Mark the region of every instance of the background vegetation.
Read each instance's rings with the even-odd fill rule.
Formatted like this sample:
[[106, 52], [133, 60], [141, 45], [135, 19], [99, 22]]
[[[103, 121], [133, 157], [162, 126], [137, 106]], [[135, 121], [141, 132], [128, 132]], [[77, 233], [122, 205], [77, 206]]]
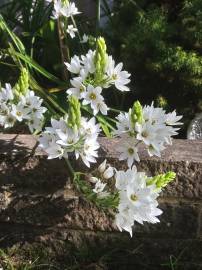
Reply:
[[126, 68], [133, 74], [132, 79], [132, 94], [124, 101], [124, 108], [131, 105], [133, 99], [138, 99], [145, 103], [149, 103], [154, 99], [156, 104], [165, 108], [171, 110], [176, 108], [179, 113], [184, 115], [184, 129], [182, 132], [184, 136], [188, 125], [195, 114], [202, 111], [202, 0], [186, 0], [182, 1], [172, 0], [139, 0], [135, 1], [131, 0], [118, 0], [114, 2], [114, 8], [112, 12], [106, 33], [111, 44], [111, 49], [118, 59], [123, 61]]
[[[104, 33], [109, 45], [109, 52], [113, 54], [117, 60], [122, 61], [125, 67], [132, 75], [131, 93], [122, 95], [112, 91], [107, 94], [110, 105], [119, 109], [128, 109], [136, 98], [145, 103], [151, 103], [153, 99], [156, 104], [170, 110], [177, 109], [178, 113], [183, 114], [185, 124], [180, 136], [185, 136], [188, 124], [195, 114], [202, 111], [202, 0], [186, 0], [182, 1], [172, 0], [118, 0], [114, 1], [113, 9], [109, 8], [107, 0], [102, 0], [102, 14], [108, 17], [108, 24], [99, 31], [95, 27], [95, 18], [81, 15], [79, 23], [83, 33], [91, 31], [92, 35]], [[63, 70], [64, 66], [61, 59], [61, 54], [57, 31], [57, 24], [54, 20], [49, 21], [51, 14], [51, 5], [43, 0], [32, 1], [28, 0], [9, 0], [0, 4], [0, 12], [13, 30], [19, 35], [25, 46], [27, 54], [31, 56], [42, 66], [57, 77], [64, 79]], [[9, 67], [1, 57], [0, 74], [0, 79], [2, 83], [13, 80], [17, 75], [12, 60]], [[35, 77], [42, 86], [53, 88], [57, 86], [37, 73]], [[77, 53], [83, 52], [76, 45], [78, 41], [70, 40], [68, 44], [71, 51], [76, 49]], [[7, 39], [0, 32], [0, 48], [6, 47]], [[91, 39], [90, 45], [94, 45]]]

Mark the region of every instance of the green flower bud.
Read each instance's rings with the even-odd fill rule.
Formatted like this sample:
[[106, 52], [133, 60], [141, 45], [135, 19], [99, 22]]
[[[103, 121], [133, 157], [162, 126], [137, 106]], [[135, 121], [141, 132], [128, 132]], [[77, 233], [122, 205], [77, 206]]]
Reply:
[[15, 93], [18, 95], [22, 94], [25, 95], [29, 87], [29, 74], [27, 70], [28, 69], [22, 68], [20, 77], [19, 78], [19, 79], [14, 88], [15, 89]]
[[69, 0], [62, 0], [62, 2], [65, 6], [66, 5], [69, 3]]
[[174, 172], [171, 171], [165, 174], [161, 174], [156, 176], [152, 178], [148, 178], [147, 184], [148, 186], [154, 184], [156, 185], [157, 189], [161, 189], [160, 190], [165, 187], [171, 182], [175, 179], [176, 175]]
[[70, 96], [68, 100], [69, 100], [69, 104], [68, 117], [68, 126], [73, 129], [76, 129], [80, 127], [81, 123], [81, 116], [80, 103], [78, 99], [74, 96]]
[[90, 47], [94, 48], [96, 44], [96, 38], [94, 36], [90, 35], [89, 36], [88, 42]]
[[94, 61], [96, 69], [96, 73], [95, 77], [96, 81], [101, 81], [103, 78], [105, 71], [105, 69], [107, 61], [107, 55], [106, 51], [107, 49], [106, 44], [104, 38], [100, 37], [97, 39], [96, 46], [96, 51]]
[[133, 125], [134, 127], [136, 123], [140, 123], [139, 124], [143, 123], [144, 119], [143, 118], [143, 111], [142, 106], [139, 101], [135, 101], [137, 102], [134, 102], [134, 104], [131, 110], [130, 111], [130, 119]]
[[166, 98], [160, 95], [157, 97], [157, 106], [158, 106], [165, 109], [168, 107], [168, 103], [166, 99], [164, 99]]

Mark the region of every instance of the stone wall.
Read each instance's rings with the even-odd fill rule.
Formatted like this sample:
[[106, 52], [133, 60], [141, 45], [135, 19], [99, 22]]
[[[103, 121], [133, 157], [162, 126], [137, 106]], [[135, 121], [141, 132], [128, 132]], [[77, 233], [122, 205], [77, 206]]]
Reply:
[[[172, 170], [178, 174], [175, 181], [165, 189], [160, 199], [160, 208], [164, 210], [160, 224], [152, 225], [145, 224], [145, 226], [135, 225], [135, 231], [132, 239], [125, 233], [120, 233], [114, 225], [109, 215], [97, 209], [82, 198], [71, 188], [67, 168], [63, 161], [57, 160], [47, 160], [45, 153], [38, 149], [36, 141], [31, 135], [0, 135], [0, 248], [6, 248], [18, 245], [26, 248], [38, 244], [48, 248], [54, 253], [64, 253], [69, 252], [69, 245], [74, 248], [79, 248], [85, 245], [89, 248], [100, 247], [126, 247], [131, 250], [137, 250], [144, 256], [145, 264], [156, 270], [155, 265], [166, 261], [171, 254], [177, 256], [183, 251], [187, 269], [202, 269], [193, 267], [202, 265], [202, 141], [174, 140], [173, 145], [163, 152], [162, 159], [148, 157], [144, 148], [141, 148], [140, 154], [142, 161], [138, 166], [139, 170], [143, 170], [152, 175]], [[100, 162], [105, 158], [118, 169], [126, 167], [125, 163], [118, 161], [118, 154], [116, 150], [120, 140], [101, 138]], [[136, 260], [129, 260], [126, 268], [121, 267], [120, 269], [133, 269], [136, 264]], [[135, 269], [147, 269], [143, 267]]]

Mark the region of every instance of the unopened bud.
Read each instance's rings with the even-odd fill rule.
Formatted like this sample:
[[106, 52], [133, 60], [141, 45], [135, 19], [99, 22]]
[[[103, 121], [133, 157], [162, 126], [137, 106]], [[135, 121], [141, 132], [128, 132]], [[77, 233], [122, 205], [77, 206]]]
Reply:
[[98, 170], [102, 175], [106, 169], [106, 164], [107, 160], [106, 159], [99, 165]]
[[112, 167], [108, 167], [107, 170], [106, 169], [103, 175], [104, 178], [107, 179], [111, 178], [114, 174], [114, 171]]

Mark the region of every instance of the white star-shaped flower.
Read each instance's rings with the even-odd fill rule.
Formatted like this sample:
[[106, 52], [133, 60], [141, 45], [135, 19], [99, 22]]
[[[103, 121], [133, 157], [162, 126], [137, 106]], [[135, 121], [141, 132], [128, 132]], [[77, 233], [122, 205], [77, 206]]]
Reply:
[[82, 44], [87, 43], [89, 39], [89, 37], [85, 34], [84, 34], [81, 41], [79, 42]]
[[76, 15], [81, 13], [79, 12], [77, 7], [76, 6], [74, 2], [73, 3], [69, 2], [65, 5], [64, 6], [61, 12], [63, 16], [68, 17], [69, 17]]
[[76, 28], [72, 25], [68, 25], [67, 32], [73, 40], [73, 37], [74, 39], [76, 35], [74, 34], [79, 31], [78, 30], [77, 28]]
[[130, 81], [129, 76], [130, 78], [130, 74], [126, 71], [122, 71], [123, 65], [123, 63], [119, 63], [116, 67], [115, 64], [115, 62], [110, 55], [108, 58], [108, 64], [106, 70], [106, 71], [111, 83], [114, 84], [117, 89], [121, 91], [130, 91], [130, 89], [126, 86]]
[[100, 109], [101, 108], [99, 104], [102, 104], [104, 99], [102, 95], [101, 96], [102, 88], [100, 87], [93, 87], [92, 85], [88, 85], [87, 90], [83, 97], [84, 98], [83, 103], [85, 105], [90, 104], [90, 105], [93, 110], [94, 115], [96, 115]]
[[79, 74], [81, 69], [81, 63], [79, 57], [75, 55], [76, 56], [72, 57], [70, 63], [65, 62], [64, 64], [65, 64], [67, 68], [70, 72], [75, 74]]
[[84, 95], [86, 91], [86, 88], [84, 84], [83, 83], [83, 78], [79, 77], [77, 77], [70, 80], [71, 84], [73, 87], [68, 89], [66, 92], [67, 94], [75, 96], [79, 99], [83, 98]]

